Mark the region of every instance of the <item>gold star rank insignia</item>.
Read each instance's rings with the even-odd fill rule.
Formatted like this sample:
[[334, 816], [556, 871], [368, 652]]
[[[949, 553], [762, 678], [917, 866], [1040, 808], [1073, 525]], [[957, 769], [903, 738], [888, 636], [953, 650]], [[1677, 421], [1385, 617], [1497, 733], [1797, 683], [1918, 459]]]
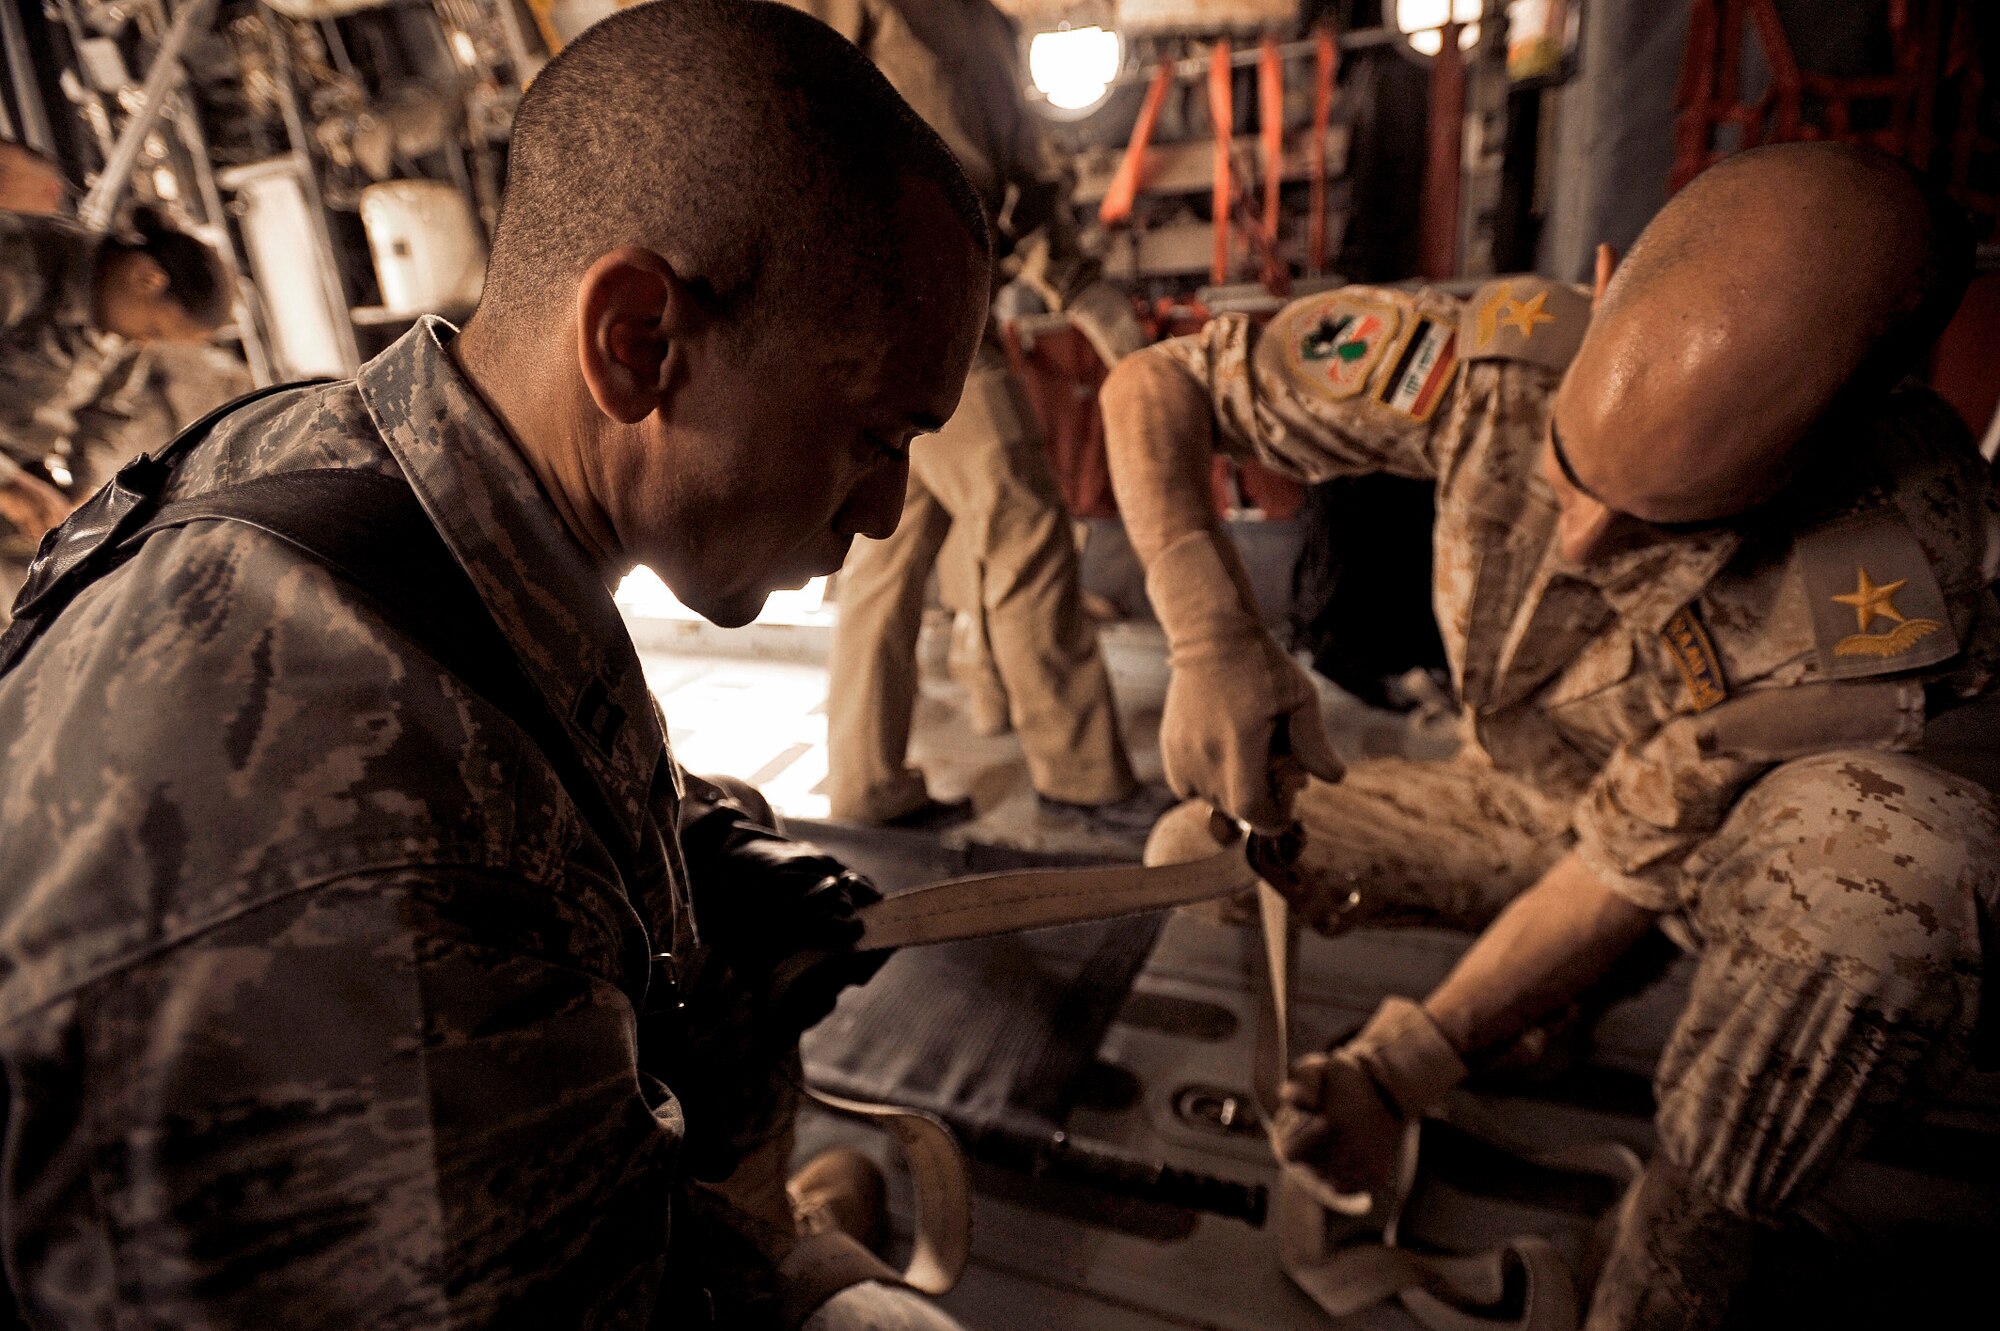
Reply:
[[[1908, 585], [1907, 578], [1877, 584], [1865, 567], [1857, 566], [1858, 585], [1855, 592], [1831, 596], [1832, 601], [1854, 607], [1857, 620], [1857, 632], [1841, 639], [1834, 647], [1835, 656], [1863, 655], [1887, 657], [1899, 655], [1943, 627], [1942, 622], [1927, 618], [1909, 619], [1895, 607], [1892, 597]], [[1879, 634], [1873, 634], [1868, 631], [1876, 618], [1890, 619], [1896, 627]]]
[[1799, 571], [1810, 602], [1821, 673], [1832, 679], [1856, 678], [1918, 669], [1952, 657], [1959, 649], [1946, 604], [1925, 551], [1892, 505], [1879, 505], [1802, 534], [1798, 543]]
[[1518, 329], [1525, 339], [1532, 337], [1536, 327], [1543, 323], [1554, 323], [1555, 316], [1545, 312], [1548, 292], [1542, 291], [1526, 302], [1509, 299], [1497, 322]]
[[1506, 360], [1531, 364], [1559, 372], [1566, 368], [1576, 351], [1590, 322], [1589, 297], [1573, 286], [1547, 282], [1529, 275], [1496, 280], [1480, 287], [1462, 307], [1455, 351], [1461, 361]]
[[1501, 324], [1503, 310], [1517, 303], [1513, 300], [1513, 285], [1503, 281], [1493, 288], [1492, 295], [1478, 310], [1478, 346], [1484, 348], [1491, 344]]

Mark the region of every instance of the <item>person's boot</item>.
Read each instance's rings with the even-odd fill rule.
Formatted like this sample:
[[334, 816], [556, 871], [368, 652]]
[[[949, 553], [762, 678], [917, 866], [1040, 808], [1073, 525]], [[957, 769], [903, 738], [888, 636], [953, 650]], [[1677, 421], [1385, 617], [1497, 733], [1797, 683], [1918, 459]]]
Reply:
[[1715, 1331], [1732, 1325], [1729, 1314], [1749, 1281], [1753, 1253], [1763, 1233], [1760, 1226], [1699, 1193], [1683, 1170], [1655, 1156], [1620, 1205], [1615, 1229], [1592, 1295], [1583, 1331]]
[[886, 1252], [889, 1236], [886, 1181], [880, 1169], [862, 1151], [849, 1147], [835, 1147], [816, 1156], [791, 1176], [786, 1189], [791, 1201], [796, 1231], [801, 1236], [839, 1230], [879, 1256]]

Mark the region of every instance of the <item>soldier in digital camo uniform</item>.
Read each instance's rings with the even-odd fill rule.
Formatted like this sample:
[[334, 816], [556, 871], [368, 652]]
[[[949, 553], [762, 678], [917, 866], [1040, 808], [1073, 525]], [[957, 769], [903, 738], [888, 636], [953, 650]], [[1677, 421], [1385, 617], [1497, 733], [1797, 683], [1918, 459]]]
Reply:
[[[1267, 829], [1300, 820], [1306, 845], [1283, 890], [1318, 928], [1417, 920], [1487, 931], [1423, 1004], [1392, 998], [1352, 1043], [1294, 1065], [1283, 1150], [1349, 1192], [1382, 1183], [1403, 1120], [1434, 1108], [1465, 1071], [1571, 1000], [1655, 925], [1700, 956], [1691, 997], [1657, 1072], [1659, 1150], [1627, 1204], [1589, 1316], [1592, 1329], [1716, 1326], [1742, 1283], [1758, 1227], [1788, 1218], [1873, 1129], [1924, 1100], [1967, 1063], [1984, 980], [1979, 928], [2000, 906], [2000, 822], [1989, 790], [1948, 770], [1967, 757], [1951, 735], [1994, 733], [1996, 507], [1989, 477], [1957, 418], [1931, 393], [1899, 381], [1950, 316], [1970, 262], [1962, 227], [1895, 162], [1863, 150], [1812, 144], [1743, 153], [1687, 187], [1646, 231], [1593, 312], [1576, 289], [1517, 277], [1465, 299], [1354, 287], [1296, 301], [1260, 332], [1236, 317], [1133, 358], [1105, 389], [1115, 487], [1173, 651], [1162, 743], [1170, 782], [1199, 803], [1170, 815], [1155, 838], [1195, 848], [1208, 804]], [[1449, 763], [1369, 760], [1344, 773], [1326, 746], [1310, 682], [1258, 625], [1235, 558], [1198, 490], [1211, 442], [1308, 480], [1380, 470], [1438, 482], [1436, 607], [1463, 713], [1463, 751]]]
[[[66, 607], [0, 683], [0, 1039], [10, 1151], [0, 1199], [10, 1293], [33, 1326], [425, 1328], [766, 1326], [785, 1291], [784, 1240], [737, 1207], [731, 1171], [787, 1125], [800, 1033], [882, 958], [851, 952], [869, 886], [820, 853], [776, 837], [679, 772], [609, 588], [638, 561], [718, 622], [745, 623], [772, 589], [830, 571], [857, 533], [887, 535], [901, 506], [907, 440], [951, 415], [985, 315], [988, 246], [977, 203], [946, 151], [852, 48], [789, 9], [724, 0], [666, 0], [609, 17], [544, 69], [518, 111], [507, 194], [482, 305], [462, 334], [426, 320], [346, 383], [277, 393], [227, 416], [172, 477], [170, 498], [307, 468], [374, 472], [408, 481], [608, 811], [594, 823], [528, 727], [450, 673], [348, 583], [278, 539], [240, 522], [199, 522], [158, 534]], [[870, 1280], [839, 1291], [805, 1323], [812, 1329], [955, 1326], [911, 1292]], [[828, 298], [849, 316], [837, 336], [816, 313]]]
[[135, 238], [99, 236], [56, 217], [0, 212], [0, 520], [0, 624], [42, 533], [108, 476], [109, 450], [130, 425], [117, 400], [150, 371], [141, 353], [154, 345], [201, 342], [226, 319], [232, 297], [229, 276], [212, 250], [141, 209]]

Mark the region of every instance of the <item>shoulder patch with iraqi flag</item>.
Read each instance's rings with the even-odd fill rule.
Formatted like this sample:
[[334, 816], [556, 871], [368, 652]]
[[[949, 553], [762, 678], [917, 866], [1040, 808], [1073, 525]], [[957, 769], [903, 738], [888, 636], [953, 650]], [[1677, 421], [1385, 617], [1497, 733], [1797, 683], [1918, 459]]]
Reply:
[[1820, 669], [1830, 679], [1850, 679], [1923, 668], [1957, 655], [1960, 647], [1930, 561], [1912, 531], [1891, 506], [1882, 505], [1816, 528], [1798, 539], [1799, 567], [1813, 621]]
[[1419, 318], [1408, 337], [1398, 346], [1389, 375], [1385, 378], [1379, 393], [1380, 400], [1389, 408], [1420, 421], [1428, 420], [1445, 394], [1457, 369], [1456, 346], [1457, 335], [1454, 326], [1429, 319]]
[[1287, 367], [1302, 387], [1335, 401], [1360, 395], [1403, 328], [1407, 312], [1394, 304], [1335, 293], [1322, 299], [1306, 298], [1280, 312], [1263, 336], [1280, 339]]
[[1691, 703], [1696, 712], [1705, 711], [1728, 699], [1728, 690], [1716, 650], [1692, 603], [1677, 610], [1659, 633], [1687, 687]]

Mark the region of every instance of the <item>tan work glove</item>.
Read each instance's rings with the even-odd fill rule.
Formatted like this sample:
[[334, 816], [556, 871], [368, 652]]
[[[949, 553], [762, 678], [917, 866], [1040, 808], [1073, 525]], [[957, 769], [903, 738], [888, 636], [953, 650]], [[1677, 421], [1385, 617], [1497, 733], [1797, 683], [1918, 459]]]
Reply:
[[1277, 833], [1291, 825], [1290, 807], [1307, 774], [1337, 782], [1344, 770], [1326, 738], [1313, 683], [1257, 619], [1232, 575], [1218, 543], [1228, 538], [1220, 533], [1200, 530], [1178, 538], [1156, 556], [1147, 572], [1147, 594], [1168, 637], [1171, 672], [1160, 729], [1165, 778], [1176, 794], [1200, 800], [1262, 832]]
[[1468, 1072], [1462, 1057], [1421, 1005], [1401, 997], [1389, 997], [1352, 1040], [1329, 1053], [1310, 1055], [1294, 1061], [1271, 1134], [1280, 1160], [1306, 1168], [1340, 1194], [1373, 1193], [1388, 1183], [1406, 1126], [1437, 1107]]

